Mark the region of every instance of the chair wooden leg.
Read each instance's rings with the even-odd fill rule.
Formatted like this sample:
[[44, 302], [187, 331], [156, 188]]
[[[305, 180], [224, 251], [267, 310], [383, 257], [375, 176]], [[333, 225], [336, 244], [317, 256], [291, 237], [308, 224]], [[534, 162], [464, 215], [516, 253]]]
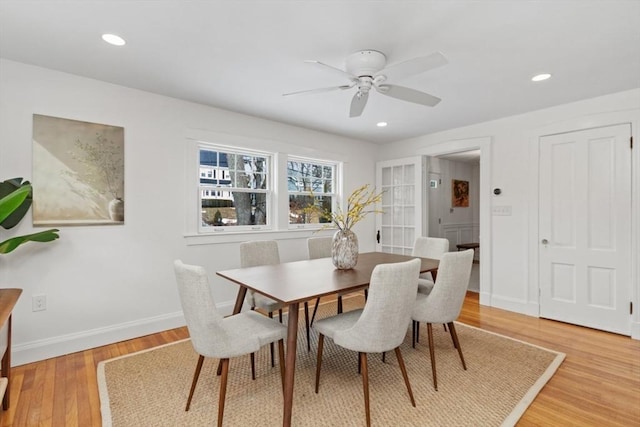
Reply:
[[204, 356], [200, 355], [199, 356], [194, 374], [190, 391], [186, 405], [185, 410], [185, 411], [189, 411], [190, 405], [197, 383], [201, 370], [204, 360]]
[[454, 342], [454, 345], [456, 348], [460, 357], [464, 370], [466, 370], [467, 369], [460, 345], [455, 328], [454, 323], [450, 322], [448, 325], [451, 335], [452, 338]]
[[222, 359], [222, 372], [221, 377], [219, 397], [218, 412], [218, 419], [217, 426], [222, 427], [223, 424], [224, 408], [226, 396], [226, 392], [228, 376], [229, 359]]
[[252, 380], [255, 380], [256, 376], [255, 375], [255, 354], [251, 352], [250, 356], [251, 372]]
[[284, 340], [279, 340], [278, 343], [279, 361], [280, 367], [281, 381], [283, 392], [284, 394], [285, 372], [285, 361], [284, 344]]
[[368, 298], [368, 288], [366, 288], [365, 290], [364, 288], [364, 292], [365, 302]]
[[322, 359], [324, 336], [323, 334], [319, 334], [318, 347], [317, 359], [316, 368], [315, 392], [317, 394], [319, 390], [319, 382], [321, 369]]
[[384, 352], [383, 351], [382, 356], [381, 358], [383, 363], [386, 363], [386, 352]]
[[283, 313], [282, 309], [279, 309], [278, 314], [279, 312], [279, 322], [282, 323], [283, 323]]
[[432, 369], [432, 374], [433, 378], [434, 388], [437, 392], [437, 385], [436, 366], [434, 346], [433, 333], [432, 324], [427, 322], [428, 335], [429, 347], [430, 357]]
[[310, 327], [312, 326], [315, 319], [316, 314], [320, 303], [320, 298], [317, 298], [315, 303], [314, 308], [311, 319], [310, 323]]
[[415, 348], [416, 342], [416, 325], [417, 321], [413, 320], [412, 321], [412, 348], [416, 349]]
[[420, 322], [417, 322], [416, 327], [416, 343], [419, 343], [420, 335]]
[[363, 388], [364, 400], [365, 408], [366, 422], [367, 427], [370, 427], [371, 423], [370, 414], [369, 386], [368, 380], [367, 354], [362, 352], [361, 352], [359, 358], [361, 362], [362, 368]]
[[[270, 343], [270, 351], [271, 367], [274, 367], [275, 365], [274, 350], [274, 342]], [[268, 314], [269, 318], [273, 318], [273, 312], [269, 312]], [[280, 322], [282, 323], [282, 318], [280, 318]]]
[[338, 296], [337, 309], [337, 313], [340, 314], [343, 312], [343, 305], [342, 296], [340, 295]]
[[309, 311], [308, 302], [304, 302], [305, 325], [306, 329], [307, 347], [308, 351], [312, 350], [311, 349], [310, 344], [310, 330]]
[[400, 347], [396, 347], [395, 352], [396, 356], [407, 388], [412, 406], [416, 408], [416, 405], [412, 391], [408, 376], [404, 362], [401, 354]]
[[451, 336], [454, 347], [455, 349], [456, 347], [457, 350], [458, 346], [455, 339], [454, 338], [450, 328], [447, 328], [447, 324], [443, 324], [445, 332], [450, 332], [450, 336]]

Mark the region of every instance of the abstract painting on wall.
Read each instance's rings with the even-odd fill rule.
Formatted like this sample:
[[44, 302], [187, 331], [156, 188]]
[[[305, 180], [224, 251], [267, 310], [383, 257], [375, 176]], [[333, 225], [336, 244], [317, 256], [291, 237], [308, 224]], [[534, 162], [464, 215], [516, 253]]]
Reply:
[[70, 225], [124, 224], [124, 128], [120, 127], [33, 114], [33, 226]]
[[469, 181], [457, 180], [453, 179], [452, 182], [452, 207], [469, 207]]

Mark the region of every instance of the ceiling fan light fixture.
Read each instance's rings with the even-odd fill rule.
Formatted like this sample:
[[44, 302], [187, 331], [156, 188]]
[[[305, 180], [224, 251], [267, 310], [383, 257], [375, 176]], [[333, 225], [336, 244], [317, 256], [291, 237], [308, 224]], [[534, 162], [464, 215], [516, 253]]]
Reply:
[[357, 77], [366, 76], [374, 76], [376, 73], [384, 68], [386, 64], [386, 56], [380, 52], [373, 50], [364, 50], [353, 53], [346, 58], [346, 68], [347, 72]]
[[112, 45], [117, 46], [122, 46], [126, 44], [126, 42], [124, 39], [117, 35], [108, 33], [106, 33], [102, 35], [102, 39], [106, 42]]
[[531, 80], [534, 82], [538, 82], [546, 80], [550, 78], [551, 76], [551, 74], [547, 73], [542, 73], [532, 77]]
[[385, 127], [389, 124], [387, 122], [381, 121], [376, 124], [377, 127]]
[[424, 72], [445, 65], [448, 61], [439, 51], [429, 55], [415, 58], [386, 67], [386, 58], [383, 53], [373, 50], [362, 50], [348, 56], [346, 62], [346, 70], [334, 67], [315, 60], [307, 60], [306, 63], [347, 79], [349, 84], [345, 85], [298, 91], [283, 94], [283, 96], [317, 93], [349, 89], [357, 86], [357, 91], [352, 98], [349, 113], [349, 118], [360, 117], [366, 105], [371, 89], [380, 94], [393, 98], [429, 107], [435, 107], [442, 99], [421, 91], [402, 86], [385, 83], [391, 74], [391, 79], [401, 79]]

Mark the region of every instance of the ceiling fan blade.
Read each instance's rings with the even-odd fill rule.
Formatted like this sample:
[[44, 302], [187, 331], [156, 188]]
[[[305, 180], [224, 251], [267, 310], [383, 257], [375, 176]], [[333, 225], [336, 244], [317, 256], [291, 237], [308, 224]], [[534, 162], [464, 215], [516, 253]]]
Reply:
[[384, 75], [387, 79], [392, 81], [401, 80], [410, 76], [418, 74], [444, 65], [449, 63], [441, 52], [435, 52], [435, 53], [425, 56], [412, 59], [396, 64], [390, 66], [380, 71], [377, 75]]
[[438, 104], [441, 100], [441, 99], [432, 95], [402, 86], [392, 85], [381, 85], [377, 86], [374, 86], [379, 93], [398, 99], [418, 104], [432, 107]]
[[357, 82], [357, 77], [345, 71], [318, 61], [312, 60], [306, 60], [304, 62], [315, 66], [320, 69], [327, 71], [333, 72], [335, 74], [339, 75], [344, 78], [346, 78], [354, 82]]
[[352, 88], [355, 84], [355, 82], [351, 83], [353, 84], [330, 87], [313, 89], [309, 90], [305, 90], [288, 93], [283, 94], [283, 96], [287, 96], [303, 94], [310, 94], [328, 92], [338, 90], [344, 90]]
[[365, 93], [358, 91], [352, 99], [350, 110], [350, 117], [360, 117], [366, 105], [368, 99], [369, 93], [365, 91]]

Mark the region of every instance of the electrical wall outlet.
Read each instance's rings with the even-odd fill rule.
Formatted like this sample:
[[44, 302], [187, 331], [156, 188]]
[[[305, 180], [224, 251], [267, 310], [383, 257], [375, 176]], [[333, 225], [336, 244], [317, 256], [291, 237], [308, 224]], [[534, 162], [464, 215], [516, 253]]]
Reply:
[[32, 298], [32, 310], [33, 312], [46, 310], [46, 295], [42, 294], [40, 295], [33, 295]]

